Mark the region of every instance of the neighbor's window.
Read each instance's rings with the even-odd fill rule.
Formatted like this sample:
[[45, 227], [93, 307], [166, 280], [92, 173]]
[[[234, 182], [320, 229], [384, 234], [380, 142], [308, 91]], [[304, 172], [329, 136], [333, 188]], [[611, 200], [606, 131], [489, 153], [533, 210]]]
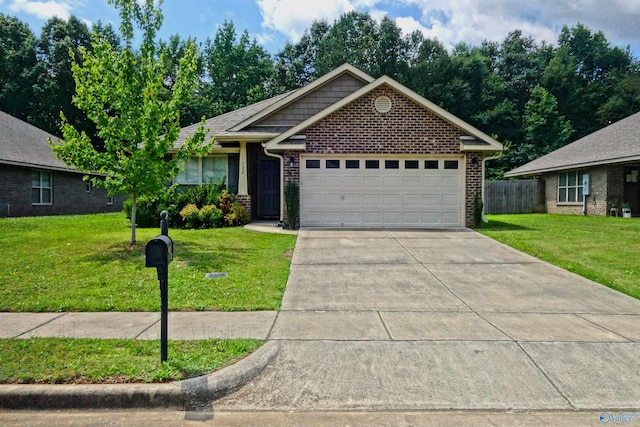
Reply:
[[32, 203], [40, 205], [48, 205], [52, 204], [52, 173], [49, 171], [42, 171], [34, 170], [32, 173]]
[[204, 158], [193, 157], [187, 160], [184, 165], [182, 172], [176, 177], [175, 182], [182, 185], [199, 185], [207, 183], [216, 183], [227, 177], [227, 160], [226, 156], [219, 156], [215, 157], [202, 157]]
[[573, 171], [572, 172], [560, 173], [558, 177], [558, 203], [578, 203], [582, 202], [583, 196], [582, 180], [583, 172]]

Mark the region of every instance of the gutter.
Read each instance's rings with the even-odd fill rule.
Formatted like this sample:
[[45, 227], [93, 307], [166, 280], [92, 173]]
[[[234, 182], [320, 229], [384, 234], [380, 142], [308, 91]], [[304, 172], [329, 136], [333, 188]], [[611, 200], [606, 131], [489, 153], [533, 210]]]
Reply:
[[482, 189], [482, 194], [481, 198], [482, 202], [482, 219], [483, 223], [488, 223], [488, 221], [485, 217], [485, 170], [486, 162], [490, 160], [496, 160], [502, 157], [504, 151], [500, 151], [497, 155], [494, 155], [489, 157], [483, 158], [482, 163], [482, 173], [483, 171], [481, 183]]
[[281, 222], [283, 221], [284, 203], [284, 187], [283, 183], [284, 179], [284, 159], [282, 155], [277, 154], [269, 152], [267, 147], [267, 143], [263, 142], [261, 145], [263, 148], [265, 154], [270, 157], [276, 158], [280, 160], [280, 208], [279, 221]]

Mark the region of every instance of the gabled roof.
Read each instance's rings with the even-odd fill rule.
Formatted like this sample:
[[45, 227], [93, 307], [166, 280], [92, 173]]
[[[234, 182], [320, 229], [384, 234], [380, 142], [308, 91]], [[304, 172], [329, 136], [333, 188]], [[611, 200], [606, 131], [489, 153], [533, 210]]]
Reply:
[[[218, 137], [233, 134], [227, 131], [239, 123], [255, 115], [284, 98], [289, 96], [298, 90], [294, 90], [244, 107], [206, 120], [205, 123], [205, 128], [210, 130], [206, 137]], [[176, 150], [184, 144], [186, 137], [194, 134], [196, 130], [200, 125], [200, 122], [182, 128], [177, 139], [173, 145]], [[268, 134], [266, 138], [274, 136], [278, 134]]]
[[8, 114], [4, 112], [0, 111], [0, 163], [31, 167], [35, 167], [68, 171], [73, 171], [73, 167], [68, 167], [64, 162], [58, 159], [52, 151], [48, 139], [49, 138], [56, 142], [59, 138]]
[[515, 169], [508, 172], [504, 176], [511, 177], [524, 176], [569, 169], [575, 169], [606, 164], [631, 162], [640, 160], [640, 112], [639, 112], [595, 132]]
[[362, 71], [347, 63], [336, 69], [318, 78], [309, 84], [291, 93], [277, 102], [273, 104], [259, 113], [238, 124], [230, 129], [230, 131], [239, 131], [258, 122], [262, 119], [287, 105], [288, 105], [310, 93], [320, 87], [346, 73], [350, 74], [366, 83], [371, 83], [374, 79]]
[[471, 136], [475, 138], [474, 143], [466, 144], [462, 141], [463, 149], [478, 151], [502, 151], [504, 146], [500, 143], [476, 128], [445, 110], [386, 75], [377, 79], [327, 108], [279, 135], [267, 143], [267, 147], [271, 149], [285, 148], [290, 149], [294, 147], [290, 146], [282, 147], [282, 144], [311, 125], [323, 119], [329, 115], [368, 93], [383, 85], [387, 85], [433, 113], [446, 121], [468, 133]]

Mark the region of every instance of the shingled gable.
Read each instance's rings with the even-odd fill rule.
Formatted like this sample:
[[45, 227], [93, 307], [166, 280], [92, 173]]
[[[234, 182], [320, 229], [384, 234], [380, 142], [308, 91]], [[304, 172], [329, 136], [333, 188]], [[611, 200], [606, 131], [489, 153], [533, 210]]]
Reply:
[[0, 163], [9, 164], [19, 166], [38, 167], [48, 169], [75, 172], [74, 168], [68, 166], [62, 161], [58, 159], [52, 151], [48, 141], [48, 137], [57, 142], [57, 137], [23, 121], [4, 112], [0, 111]]
[[274, 138], [266, 144], [266, 148], [272, 151], [297, 149], [304, 150], [304, 144], [292, 144], [291, 139], [296, 138], [300, 132], [361, 97], [384, 85], [388, 86], [439, 117], [465, 132], [469, 135], [460, 139], [461, 151], [476, 151], [483, 152], [500, 151], [504, 148], [499, 142], [472, 126], [401, 84], [387, 76], [383, 76], [371, 82], [367, 85], [349, 95]]
[[556, 150], [548, 154], [510, 171], [504, 175], [508, 177], [530, 176], [548, 172], [610, 164], [631, 162], [640, 160], [640, 112], [639, 112]]
[[[205, 121], [205, 128], [209, 130], [208, 137], [212, 137], [221, 142], [231, 142], [241, 140], [249, 142], [264, 142], [273, 139], [297, 123], [280, 123], [276, 126], [268, 122], [270, 118], [287, 109], [298, 109], [298, 103], [308, 95], [324, 87], [343, 76], [349, 76], [365, 85], [373, 81], [372, 77], [349, 64], [345, 64], [337, 69], [315, 80], [311, 83], [303, 87], [209, 119]], [[182, 129], [177, 140], [173, 145], [176, 150], [184, 144], [186, 137], [194, 133], [201, 123], [196, 123]], [[337, 99], [327, 99], [326, 104], [316, 108], [320, 110], [329, 105], [333, 104]]]

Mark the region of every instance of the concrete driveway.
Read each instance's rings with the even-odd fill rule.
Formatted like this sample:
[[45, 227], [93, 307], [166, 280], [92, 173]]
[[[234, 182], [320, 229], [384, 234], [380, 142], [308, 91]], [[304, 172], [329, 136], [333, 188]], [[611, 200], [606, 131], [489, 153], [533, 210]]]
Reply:
[[214, 408], [232, 410], [429, 410], [440, 409], [637, 411], [640, 407], [640, 301], [629, 297], [517, 251], [473, 231], [327, 230], [300, 230], [283, 304], [268, 338], [282, 344], [276, 360], [259, 377], [239, 391], [214, 403]]

